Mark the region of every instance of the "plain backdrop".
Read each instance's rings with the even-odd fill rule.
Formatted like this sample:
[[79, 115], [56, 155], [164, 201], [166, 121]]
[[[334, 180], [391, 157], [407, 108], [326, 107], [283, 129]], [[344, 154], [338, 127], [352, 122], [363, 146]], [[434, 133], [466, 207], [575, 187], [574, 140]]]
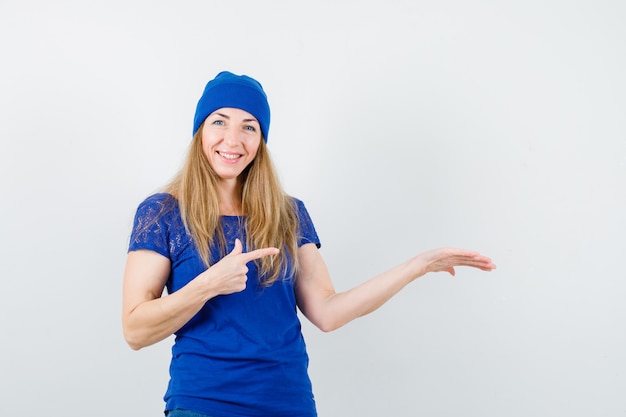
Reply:
[[286, 191], [306, 202], [322, 241], [322, 250], [338, 290], [345, 290], [421, 251], [441, 246], [465, 247], [491, 256], [499, 268], [490, 274], [460, 267], [455, 278], [441, 272], [417, 280], [378, 311], [328, 335], [302, 321], [311, 359], [310, 370], [320, 416], [626, 416], [626, 275], [623, 264], [626, 250], [626, 3], [620, 0], [430, 1], [415, 0], [329, 1], [32, 1], [0, 0], [0, 178], [1, 192], [0, 393], [3, 415], [126, 416], [161, 416], [167, 381], [171, 339], [136, 352], [126, 346], [121, 329], [121, 284], [129, 234], [136, 206], [148, 195], [160, 189], [180, 167], [190, 141], [194, 108], [206, 82], [223, 69], [250, 75], [262, 82], [273, 108], [269, 145]]

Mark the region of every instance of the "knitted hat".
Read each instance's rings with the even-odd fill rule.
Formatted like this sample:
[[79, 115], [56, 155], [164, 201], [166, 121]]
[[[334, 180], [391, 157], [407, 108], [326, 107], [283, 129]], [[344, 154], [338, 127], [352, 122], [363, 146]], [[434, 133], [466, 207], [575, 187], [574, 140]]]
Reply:
[[208, 82], [202, 95], [197, 105], [194, 121], [193, 134], [195, 135], [200, 126], [209, 115], [216, 110], [226, 107], [238, 108], [251, 114], [258, 120], [264, 140], [267, 144], [268, 133], [270, 122], [270, 110], [266, 95], [260, 83], [249, 76], [243, 75], [237, 75], [227, 71], [222, 71], [214, 79]]

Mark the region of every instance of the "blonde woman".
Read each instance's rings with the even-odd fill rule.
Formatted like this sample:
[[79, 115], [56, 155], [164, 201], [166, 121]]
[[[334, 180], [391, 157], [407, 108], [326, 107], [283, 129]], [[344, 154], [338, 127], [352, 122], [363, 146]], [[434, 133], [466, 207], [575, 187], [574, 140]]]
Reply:
[[[131, 236], [123, 286], [123, 326], [125, 338], [132, 349], [138, 349], [156, 343], [175, 333], [170, 370], [170, 382], [165, 395], [165, 414], [171, 417], [226, 417], [259, 416], [311, 417], [317, 415], [310, 379], [307, 374], [308, 358], [296, 309], [322, 331], [332, 331], [357, 318], [375, 310], [413, 280], [429, 272], [447, 271], [453, 274], [456, 266], [467, 266], [489, 271], [496, 268], [490, 259], [471, 251], [447, 248], [422, 253], [346, 292], [336, 293], [319, 249], [320, 241], [304, 204], [282, 190], [266, 148], [270, 119], [270, 109], [262, 85], [248, 76], [222, 72], [208, 83], [197, 105], [191, 146], [183, 168], [162, 193], [150, 196], [138, 207]], [[160, 297], [166, 287], [169, 296]]]

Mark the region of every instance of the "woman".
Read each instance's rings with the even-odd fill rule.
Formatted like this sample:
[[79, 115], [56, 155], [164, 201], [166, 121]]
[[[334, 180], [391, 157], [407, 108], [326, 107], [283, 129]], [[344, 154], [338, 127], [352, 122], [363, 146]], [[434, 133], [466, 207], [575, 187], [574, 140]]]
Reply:
[[[454, 275], [456, 266], [467, 266], [489, 271], [496, 268], [490, 259], [471, 251], [445, 248], [420, 254], [346, 292], [336, 293], [325, 264], [319, 252], [320, 242], [303, 202], [286, 195], [280, 185], [266, 148], [271, 111], [261, 84], [248, 76], [222, 72], [208, 83], [198, 103], [194, 120], [193, 139], [184, 167], [163, 192], [149, 197], [138, 208], [132, 233], [124, 278], [123, 325], [126, 340], [133, 349], [140, 349], [175, 334], [165, 411], [170, 417], [191, 416], [235, 417], [248, 416], [316, 416], [315, 403], [307, 371], [308, 359], [296, 307], [320, 330], [332, 331], [356, 318], [374, 311], [410, 282], [429, 272], [446, 271]], [[165, 286], [169, 295], [161, 298]]]

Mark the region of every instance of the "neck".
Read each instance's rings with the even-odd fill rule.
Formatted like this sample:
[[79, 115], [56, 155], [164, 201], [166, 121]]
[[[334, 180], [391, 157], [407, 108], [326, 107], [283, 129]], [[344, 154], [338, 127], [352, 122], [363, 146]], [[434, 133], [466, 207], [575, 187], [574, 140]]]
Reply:
[[230, 181], [221, 181], [218, 185], [218, 192], [220, 215], [243, 215], [242, 206], [242, 188], [243, 186], [238, 179]]

